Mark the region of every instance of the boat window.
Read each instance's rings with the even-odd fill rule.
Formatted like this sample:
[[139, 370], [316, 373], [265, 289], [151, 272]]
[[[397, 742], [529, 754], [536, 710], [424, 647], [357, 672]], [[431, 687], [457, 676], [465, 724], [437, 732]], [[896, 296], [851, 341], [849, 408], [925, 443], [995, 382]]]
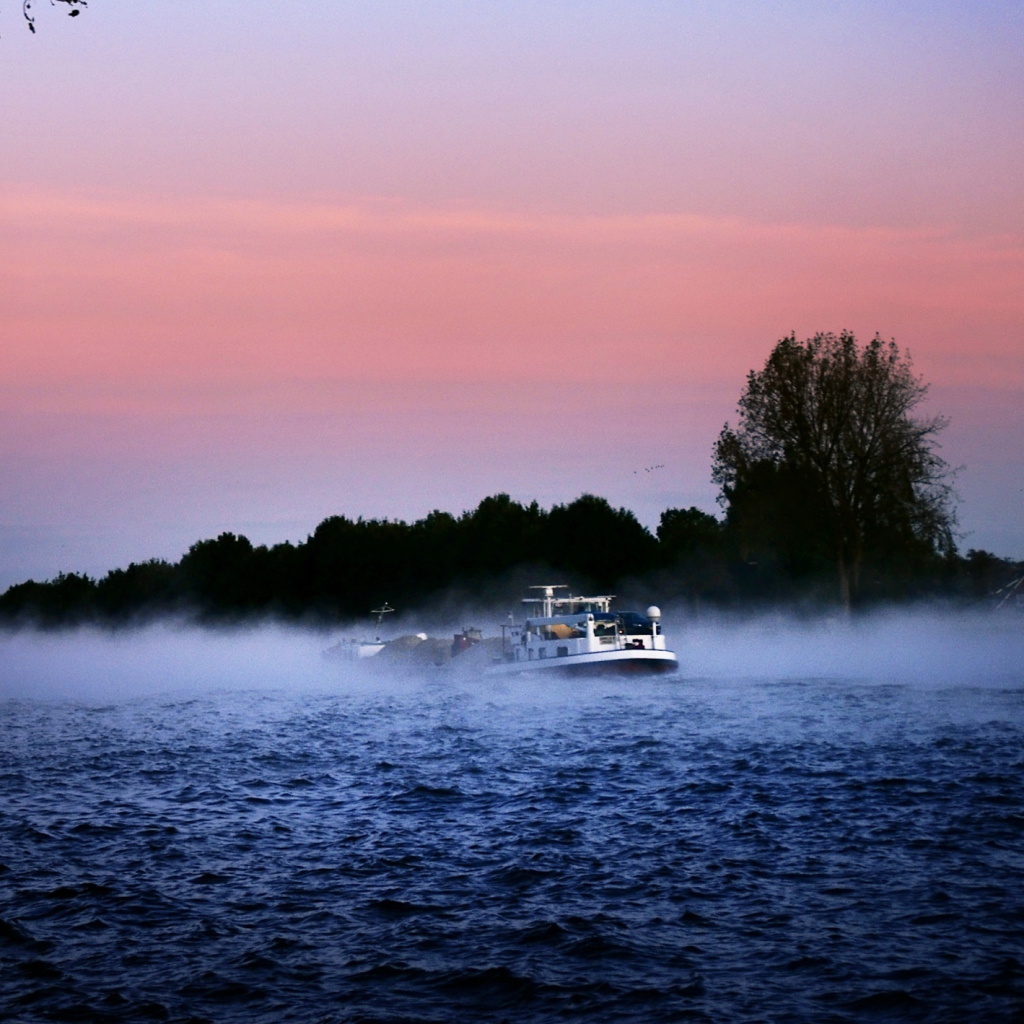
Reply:
[[566, 623], [554, 623], [537, 627], [542, 640], [561, 640], [586, 636], [584, 629], [578, 626]]
[[653, 635], [653, 621], [645, 615], [634, 612], [621, 612], [618, 616], [621, 632], [628, 635]]

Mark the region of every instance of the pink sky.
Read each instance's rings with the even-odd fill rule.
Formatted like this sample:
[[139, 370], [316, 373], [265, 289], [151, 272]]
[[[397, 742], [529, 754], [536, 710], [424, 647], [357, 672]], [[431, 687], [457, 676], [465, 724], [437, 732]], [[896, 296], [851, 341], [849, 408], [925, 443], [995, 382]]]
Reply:
[[93, 572], [154, 554], [176, 558], [191, 539], [232, 528], [260, 540], [299, 539], [328, 513], [417, 516], [436, 506], [457, 511], [498, 490], [551, 503], [590, 489], [635, 509], [651, 526], [667, 505], [716, 506], [708, 475], [710, 442], [732, 411], [744, 378], [782, 334], [845, 329], [897, 338], [933, 387], [932, 407], [952, 416], [945, 453], [962, 471], [964, 543], [1024, 556], [1024, 253], [1021, 54], [1004, 35], [1016, 16], [1011, 6], [909, 8], [900, 16], [872, 4], [827, 16], [808, 3], [760, 14], [756, 4], [679, 12], [666, 3], [636, 15], [625, 4], [572, 5], [577, 21], [529, 4], [484, 12], [469, 4], [430, 14], [413, 4], [355, 5], [346, 13], [269, 4], [232, 29], [228, 4], [211, 4], [212, 23], [169, 10], [158, 21], [115, 0], [101, 0], [76, 22], [40, 18], [40, 35], [25, 40], [7, 13], [1, 42], [23, 86], [2, 98], [10, 147], [0, 155], [0, 434], [0, 584], [79, 567]]

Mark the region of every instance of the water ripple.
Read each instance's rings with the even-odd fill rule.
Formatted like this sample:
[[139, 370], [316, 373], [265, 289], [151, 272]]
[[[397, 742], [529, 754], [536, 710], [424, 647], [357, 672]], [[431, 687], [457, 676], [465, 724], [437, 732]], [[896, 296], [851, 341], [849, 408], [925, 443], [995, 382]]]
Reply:
[[12, 1021], [680, 1021], [1016, 1021], [1024, 1004], [1024, 697], [1019, 689], [935, 690], [813, 681], [770, 683], [610, 682], [552, 692], [468, 683], [310, 693], [234, 692], [180, 700], [143, 698], [99, 706], [11, 701], [0, 704], [0, 1011]]

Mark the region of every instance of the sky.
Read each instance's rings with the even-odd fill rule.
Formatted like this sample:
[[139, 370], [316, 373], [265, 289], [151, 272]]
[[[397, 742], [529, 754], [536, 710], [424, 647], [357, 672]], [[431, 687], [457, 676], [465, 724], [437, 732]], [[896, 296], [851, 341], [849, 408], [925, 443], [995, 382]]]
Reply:
[[782, 335], [846, 330], [898, 340], [930, 387], [927, 410], [949, 417], [941, 454], [959, 470], [961, 545], [1024, 558], [1024, 10], [1019, 3], [884, 2], [381, 2], [95, 0], [78, 18], [39, 4], [35, 36], [25, 30], [16, 4], [0, 6], [0, 437], [0, 586], [65, 570], [95, 573], [153, 556], [177, 559], [193, 541], [230, 529], [263, 543], [302, 539], [328, 514], [417, 518], [436, 508], [459, 512], [500, 491], [548, 505], [591, 491], [631, 509], [652, 528], [665, 507], [717, 509], [710, 450], [745, 381]]

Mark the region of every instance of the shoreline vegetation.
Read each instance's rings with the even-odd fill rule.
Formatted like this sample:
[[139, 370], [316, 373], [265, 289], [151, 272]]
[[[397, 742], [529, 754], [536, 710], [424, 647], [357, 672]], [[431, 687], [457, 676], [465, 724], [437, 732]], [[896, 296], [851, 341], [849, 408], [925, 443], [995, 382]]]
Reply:
[[[634, 600], [681, 604], [696, 612], [700, 607], [748, 609], [772, 605], [825, 610], [843, 605], [834, 585], [834, 563], [809, 545], [799, 551], [750, 547], [745, 529], [695, 508], [665, 510], [653, 534], [629, 511], [591, 494], [547, 510], [498, 493], [458, 517], [438, 510], [415, 522], [330, 516], [304, 542], [255, 547], [246, 537], [229, 533], [193, 544], [177, 564], [155, 559], [112, 570], [98, 580], [81, 573], [63, 573], [46, 583], [27, 580], [0, 594], [0, 622], [8, 626], [134, 625], [171, 615], [211, 624], [267, 618], [324, 625], [364, 618], [372, 606], [386, 600], [404, 610], [518, 602], [527, 585], [556, 578], [581, 590], [615, 593]], [[921, 543], [865, 555], [855, 607], [934, 599], [973, 604], [989, 602], [996, 591], [1024, 572], [1024, 564], [973, 549], [965, 555]]]
[[504, 603], [518, 598], [526, 586], [549, 580], [632, 599], [738, 608], [772, 605], [846, 610], [887, 602], [938, 599], [980, 602], [1011, 585], [1019, 592], [1024, 565], [973, 548], [961, 557], [956, 548], [955, 473], [940, 456], [937, 436], [948, 424], [943, 416], [917, 414], [929, 390], [896, 342], [876, 336], [863, 346], [847, 332], [818, 334], [799, 342], [793, 334], [777, 341], [761, 371], [751, 370], [737, 403], [737, 426], [725, 425], [712, 451], [712, 479], [720, 486], [721, 520], [695, 507], [666, 509], [653, 534], [629, 511], [590, 493], [547, 510], [497, 494], [458, 516], [436, 510], [414, 522], [329, 516], [303, 543], [256, 547], [233, 532], [195, 543], [177, 564], [155, 559], [111, 571], [99, 580], [66, 572], [47, 582], [25, 581], [0, 594], [0, 623], [32, 622], [53, 626], [91, 622], [116, 625], [174, 613], [209, 622], [269, 617], [324, 624], [358, 618], [385, 600], [407, 610]]

